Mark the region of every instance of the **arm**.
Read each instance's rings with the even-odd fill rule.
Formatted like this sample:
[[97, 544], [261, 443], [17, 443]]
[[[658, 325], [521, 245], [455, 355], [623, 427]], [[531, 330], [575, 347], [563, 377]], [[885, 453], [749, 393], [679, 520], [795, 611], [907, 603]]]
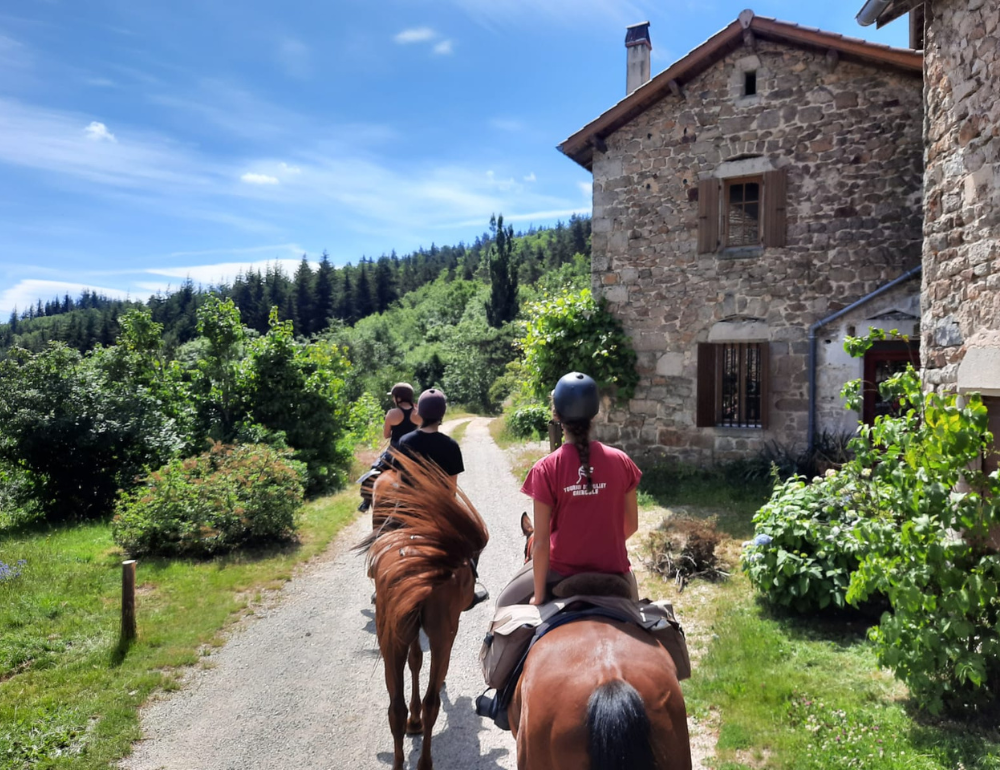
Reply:
[[534, 523], [534, 544], [532, 558], [534, 585], [534, 595], [531, 600], [531, 604], [540, 604], [545, 601], [546, 582], [549, 569], [550, 555], [550, 529], [551, 509], [549, 505], [535, 500], [533, 505]]
[[624, 532], [626, 540], [638, 530], [638, 514], [637, 489], [633, 489], [625, 494], [625, 500]]
[[388, 439], [391, 435], [391, 428], [400, 421], [391, 419], [396, 416], [397, 409], [394, 408], [388, 411], [385, 418], [383, 429], [383, 437]]

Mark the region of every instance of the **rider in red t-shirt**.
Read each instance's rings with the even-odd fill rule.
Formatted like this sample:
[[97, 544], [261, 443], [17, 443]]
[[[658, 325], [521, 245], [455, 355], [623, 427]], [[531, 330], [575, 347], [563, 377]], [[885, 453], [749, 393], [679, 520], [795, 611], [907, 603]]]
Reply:
[[521, 491], [533, 499], [535, 537], [532, 562], [520, 571], [498, 598], [497, 606], [526, 602], [542, 604], [550, 587], [565, 577], [584, 572], [614, 573], [625, 577], [632, 583], [634, 599], [639, 597], [625, 547], [626, 540], [638, 530], [637, 487], [642, 473], [624, 452], [589, 439], [591, 422], [600, 409], [597, 385], [588, 375], [574, 372], [561, 377], [553, 393], [554, 410], [569, 442], [536, 463], [527, 476]]

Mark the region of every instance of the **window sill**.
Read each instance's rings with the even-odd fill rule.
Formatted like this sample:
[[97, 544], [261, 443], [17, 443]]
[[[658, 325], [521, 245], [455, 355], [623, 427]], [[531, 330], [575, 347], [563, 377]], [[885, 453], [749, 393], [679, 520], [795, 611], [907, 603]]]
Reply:
[[762, 426], [758, 425], [732, 426], [734, 425], [715, 425], [714, 429], [721, 432], [728, 433], [762, 432], [764, 429]]
[[742, 247], [726, 247], [717, 252], [716, 256], [720, 259], [739, 259], [760, 257], [764, 250], [762, 246], [744, 246]]

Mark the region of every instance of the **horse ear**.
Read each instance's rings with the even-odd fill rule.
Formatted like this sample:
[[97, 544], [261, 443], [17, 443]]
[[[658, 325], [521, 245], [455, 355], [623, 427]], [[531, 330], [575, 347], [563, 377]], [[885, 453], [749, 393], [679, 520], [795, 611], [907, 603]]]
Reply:
[[527, 513], [523, 511], [520, 522], [522, 532], [525, 536], [529, 536], [534, 533], [534, 528], [531, 520]]

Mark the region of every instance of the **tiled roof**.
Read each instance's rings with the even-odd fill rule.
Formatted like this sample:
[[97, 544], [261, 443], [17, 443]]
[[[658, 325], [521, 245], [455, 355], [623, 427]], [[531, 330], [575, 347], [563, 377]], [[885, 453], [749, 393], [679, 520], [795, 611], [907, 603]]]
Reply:
[[669, 94], [677, 90], [724, 56], [744, 44], [746, 33], [769, 40], [835, 52], [846, 59], [904, 70], [922, 77], [922, 54], [911, 49], [899, 48], [757, 15], [748, 10], [742, 12], [739, 18], [660, 73], [560, 144], [558, 149], [588, 170], [592, 168], [594, 144], [601, 145], [605, 137]]

